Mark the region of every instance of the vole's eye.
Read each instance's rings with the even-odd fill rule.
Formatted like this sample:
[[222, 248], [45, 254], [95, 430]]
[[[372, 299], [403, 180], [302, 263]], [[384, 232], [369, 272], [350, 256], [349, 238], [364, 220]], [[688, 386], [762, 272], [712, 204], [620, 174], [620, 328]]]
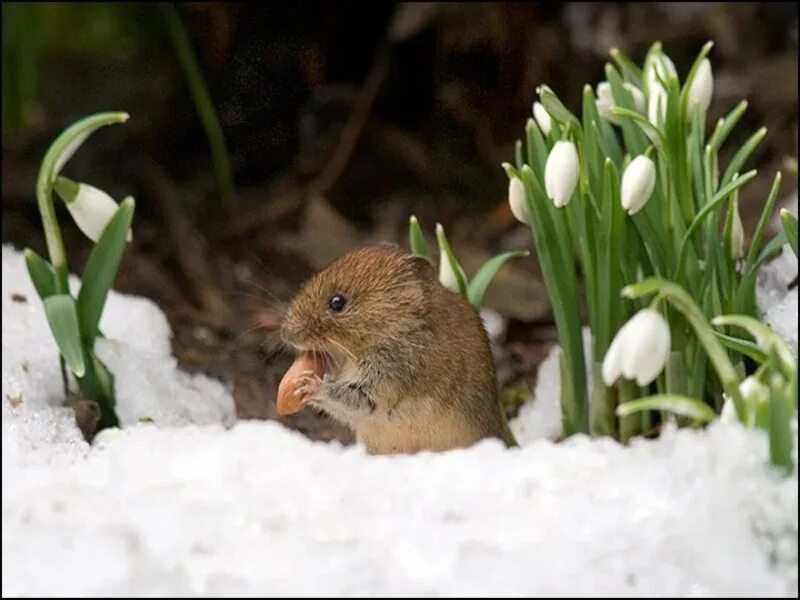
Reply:
[[328, 305], [331, 310], [335, 312], [340, 312], [344, 308], [346, 303], [346, 299], [343, 295], [339, 294], [335, 294], [330, 297], [328, 301]]

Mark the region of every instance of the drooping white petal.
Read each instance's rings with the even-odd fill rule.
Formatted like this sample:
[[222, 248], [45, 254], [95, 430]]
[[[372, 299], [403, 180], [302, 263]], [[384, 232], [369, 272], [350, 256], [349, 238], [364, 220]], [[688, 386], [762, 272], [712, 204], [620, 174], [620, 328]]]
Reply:
[[540, 102], [534, 102], [532, 111], [535, 119], [542, 133], [546, 136], [550, 133], [552, 125], [551, 116]]
[[605, 355], [602, 365], [602, 376], [606, 385], [610, 386], [619, 378], [622, 373], [621, 358], [621, 354], [623, 343], [623, 326], [612, 341]]
[[572, 142], [563, 140], [555, 143], [547, 159], [545, 167], [545, 186], [547, 194], [557, 207], [563, 207], [569, 202], [577, 185], [579, 177], [579, 159], [577, 151]]
[[513, 177], [509, 182], [508, 199], [511, 211], [516, 219], [524, 224], [530, 224], [529, 214], [526, 199], [526, 191], [523, 183], [518, 177]]
[[656, 82], [650, 88], [648, 99], [648, 119], [654, 126], [658, 127], [662, 124], [666, 117], [667, 97], [667, 93], [660, 83]]
[[631, 215], [636, 214], [648, 201], [652, 195], [655, 187], [656, 177], [655, 163], [645, 155], [639, 155], [629, 164], [624, 173], [621, 184], [621, 203], [624, 209]]
[[[56, 180], [55, 189], [62, 198], [73, 219], [81, 231], [94, 242], [98, 241], [101, 235], [118, 208], [117, 203], [104, 191], [84, 183], [76, 183], [61, 177]], [[129, 230], [126, 239], [131, 242], [132, 236], [131, 231]]]
[[621, 124], [621, 119], [612, 113], [611, 110], [615, 105], [612, 89], [610, 83], [605, 80], [597, 85], [596, 94], [597, 98], [596, 103], [597, 110], [600, 117], [616, 125]]
[[646, 102], [644, 93], [639, 88], [629, 82], [625, 82], [624, 86], [631, 94], [633, 98], [636, 109], [639, 112], [644, 112]]
[[760, 382], [753, 376], [749, 376], [743, 380], [739, 386], [739, 390], [743, 398], [748, 402], [752, 402], [756, 404], [766, 402], [769, 400], [769, 390], [765, 385]]
[[666, 322], [659, 313], [651, 309], [645, 309], [638, 312], [626, 325], [628, 330], [624, 338], [625, 347], [622, 352], [622, 374], [629, 379], [636, 379], [638, 385], [642, 386], [651, 383], [663, 369], [669, 356], [671, 345], [671, 340], [669, 328]]

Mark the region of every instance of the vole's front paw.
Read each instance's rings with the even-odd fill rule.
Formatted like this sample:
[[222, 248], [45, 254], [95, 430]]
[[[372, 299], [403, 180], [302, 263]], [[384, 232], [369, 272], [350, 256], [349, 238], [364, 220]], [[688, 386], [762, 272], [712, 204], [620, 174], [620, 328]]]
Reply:
[[301, 396], [307, 396], [310, 398], [318, 398], [321, 394], [323, 386], [323, 380], [314, 372], [309, 370], [301, 373], [297, 379], [297, 383], [295, 389], [295, 393]]

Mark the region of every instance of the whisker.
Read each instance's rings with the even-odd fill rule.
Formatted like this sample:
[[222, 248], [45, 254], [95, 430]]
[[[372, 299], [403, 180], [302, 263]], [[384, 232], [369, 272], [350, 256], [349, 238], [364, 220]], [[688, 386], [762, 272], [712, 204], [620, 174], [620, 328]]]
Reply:
[[345, 352], [349, 357], [353, 359], [353, 361], [357, 362], [357, 358], [356, 358], [355, 354], [348, 349], [339, 342], [332, 338], [326, 336], [326, 341], [327, 341], [335, 345]]

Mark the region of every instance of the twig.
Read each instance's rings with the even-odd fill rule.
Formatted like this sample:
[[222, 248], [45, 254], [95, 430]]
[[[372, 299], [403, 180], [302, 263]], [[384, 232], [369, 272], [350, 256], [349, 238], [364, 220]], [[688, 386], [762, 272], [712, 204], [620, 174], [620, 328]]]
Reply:
[[212, 272], [207, 243], [203, 237], [194, 227], [181, 209], [183, 201], [175, 185], [161, 167], [152, 161], [146, 161], [138, 170], [142, 175], [143, 183], [161, 211], [179, 265], [186, 281], [192, 289], [193, 296], [198, 303], [209, 315], [214, 322], [221, 324], [228, 321], [233, 314], [222, 293]]

